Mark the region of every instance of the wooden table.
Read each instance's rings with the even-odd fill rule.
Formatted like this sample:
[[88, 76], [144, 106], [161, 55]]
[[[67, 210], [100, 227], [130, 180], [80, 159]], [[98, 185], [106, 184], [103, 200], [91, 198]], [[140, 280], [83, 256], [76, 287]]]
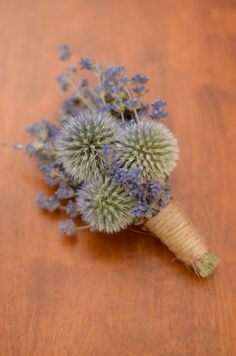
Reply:
[[[221, 355], [232, 356], [236, 354], [236, 229], [235, 182], [236, 160], [235, 138], [236, 132], [236, 73], [235, 68], [236, 46], [236, 2], [232, 0], [178, 1], [172, 0], [109, 0], [53, 0], [29, 1], [5, 0], [0, 3], [0, 30], [1, 38], [0, 77], [1, 92], [0, 101], [0, 159], [1, 165], [0, 186], [1, 276], [0, 355], [5, 356], [65, 356], [148, 356]], [[24, 126], [45, 116], [56, 121], [56, 113], [62, 100], [54, 78], [63, 70], [64, 64], [57, 61], [57, 44], [67, 41], [74, 48], [76, 55], [92, 57], [104, 64], [125, 64], [130, 74], [140, 71], [151, 77], [149, 98], [162, 97], [168, 101], [169, 118], [165, 123], [175, 131], [180, 146], [181, 158], [172, 180], [175, 195], [214, 249], [222, 258], [222, 264], [213, 277], [201, 281], [177, 261], [173, 261], [173, 255], [156, 239], [130, 232], [108, 237], [101, 234], [82, 232], [77, 239], [62, 238], [57, 231], [58, 216], [52, 217], [36, 209], [34, 200], [39, 191], [45, 190], [43, 178], [37, 170], [35, 163], [20, 152], [14, 152], [11, 144], [28, 139], [24, 131]]]

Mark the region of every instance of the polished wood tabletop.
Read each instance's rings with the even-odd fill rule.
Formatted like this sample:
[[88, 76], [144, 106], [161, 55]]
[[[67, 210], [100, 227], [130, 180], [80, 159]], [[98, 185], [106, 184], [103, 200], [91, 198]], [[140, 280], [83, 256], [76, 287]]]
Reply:
[[[0, 309], [0, 356], [145, 356], [236, 355], [236, 167], [236, 0], [119, 0], [48, 0], [34, 1], [1, 0], [0, 5], [0, 168]], [[66, 41], [74, 48], [75, 58], [82, 56], [96, 58], [97, 62], [104, 64], [125, 64], [130, 75], [139, 72], [145, 73], [151, 78], [149, 100], [159, 97], [167, 99], [169, 115], [165, 122], [176, 134], [180, 148], [180, 158], [178, 166], [172, 177], [174, 195], [191, 217], [212, 248], [221, 258], [222, 262], [214, 275], [206, 280], [202, 280], [186, 269], [156, 238], [128, 231], [112, 236], [83, 231], [75, 238], [61, 237], [56, 228], [60, 216], [43, 213], [35, 205], [35, 198], [40, 191], [48, 191], [34, 161], [19, 151], [13, 151], [12, 144], [29, 140], [24, 130], [26, 125], [45, 117], [56, 122], [62, 97], [54, 79], [63, 69], [64, 63], [57, 61], [57, 45]]]

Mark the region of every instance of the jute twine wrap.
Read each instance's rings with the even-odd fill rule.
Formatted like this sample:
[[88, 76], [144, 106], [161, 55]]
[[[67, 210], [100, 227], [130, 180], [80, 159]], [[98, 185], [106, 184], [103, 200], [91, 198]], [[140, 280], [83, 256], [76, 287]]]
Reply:
[[172, 201], [155, 216], [145, 222], [145, 226], [156, 236], [175, 254], [178, 259], [182, 261], [188, 266], [192, 267], [199, 276], [206, 277], [210, 275], [218, 264], [220, 260], [208, 248], [203, 238], [196, 229], [191, 221], [179, 205], [174, 201]]

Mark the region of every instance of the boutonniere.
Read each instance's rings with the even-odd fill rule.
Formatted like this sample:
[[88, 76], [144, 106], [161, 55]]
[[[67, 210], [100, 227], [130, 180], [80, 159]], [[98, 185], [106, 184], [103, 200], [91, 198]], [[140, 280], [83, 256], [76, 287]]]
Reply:
[[[60, 110], [58, 125], [45, 119], [31, 125], [26, 129], [35, 139], [27, 145], [17, 144], [17, 148], [24, 148], [27, 154], [36, 159], [39, 168], [44, 174], [45, 182], [54, 188], [54, 193], [50, 196], [40, 193], [36, 202], [39, 207], [50, 212], [64, 211], [67, 216], [66, 220], [59, 222], [59, 231], [69, 236], [75, 235], [80, 230], [87, 227], [94, 231], [100, 231], [109, 234], [116, 233], [133, 225], [141, 225], [143, 230], [149, 231], [158, 238], [175, 254], [177, 258], [193, 269], [199, 276], [206, 277], [211, 274], [219, 262], [218, 257], [211, 251], [188, 217], [173, 197], [169, 183], [169, 178], [175, 167], [179, 156], [178, 144], [174, 135], [162, 122], [167, 115], [165, 110], [166, 102], [159, 98], [150, 103], [145, 102], [143, 97], [147, 92], [148, 77], [142, 73], [129, 77], [124, 66], [113, 66], [105, 67], [88, 58], [81, 58], [77, 65], [69, 66], [58, 78], [58, 82], [63, 92], [67, 94]], [[60, 48], [60, 60], [68, 60], [71, 56], [70, 48], [63, 44]], [[81, 71], [86, 70], [97, 78], [91, 85], [88, 77], [80, 78]], [[81, 227], [76, 223], [78, 216], [83, 219], [87, 225]]]

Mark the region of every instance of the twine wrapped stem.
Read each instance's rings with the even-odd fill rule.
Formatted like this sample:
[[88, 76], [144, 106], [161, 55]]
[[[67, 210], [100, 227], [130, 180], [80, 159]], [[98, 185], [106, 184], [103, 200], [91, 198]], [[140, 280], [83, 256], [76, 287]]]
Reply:
[[148, 220], [144, 225], [169, 248], [176, 256], [180, 260], [192, 268], [200, 276], [204, 278], [209, 276], [214, 270], [219, 263], [219, 259], [213, 252], [209, 250], [203, 238], [196, 229], [191, 221], [179, 205], [174, 201], [172, 201], [155, 216]]

